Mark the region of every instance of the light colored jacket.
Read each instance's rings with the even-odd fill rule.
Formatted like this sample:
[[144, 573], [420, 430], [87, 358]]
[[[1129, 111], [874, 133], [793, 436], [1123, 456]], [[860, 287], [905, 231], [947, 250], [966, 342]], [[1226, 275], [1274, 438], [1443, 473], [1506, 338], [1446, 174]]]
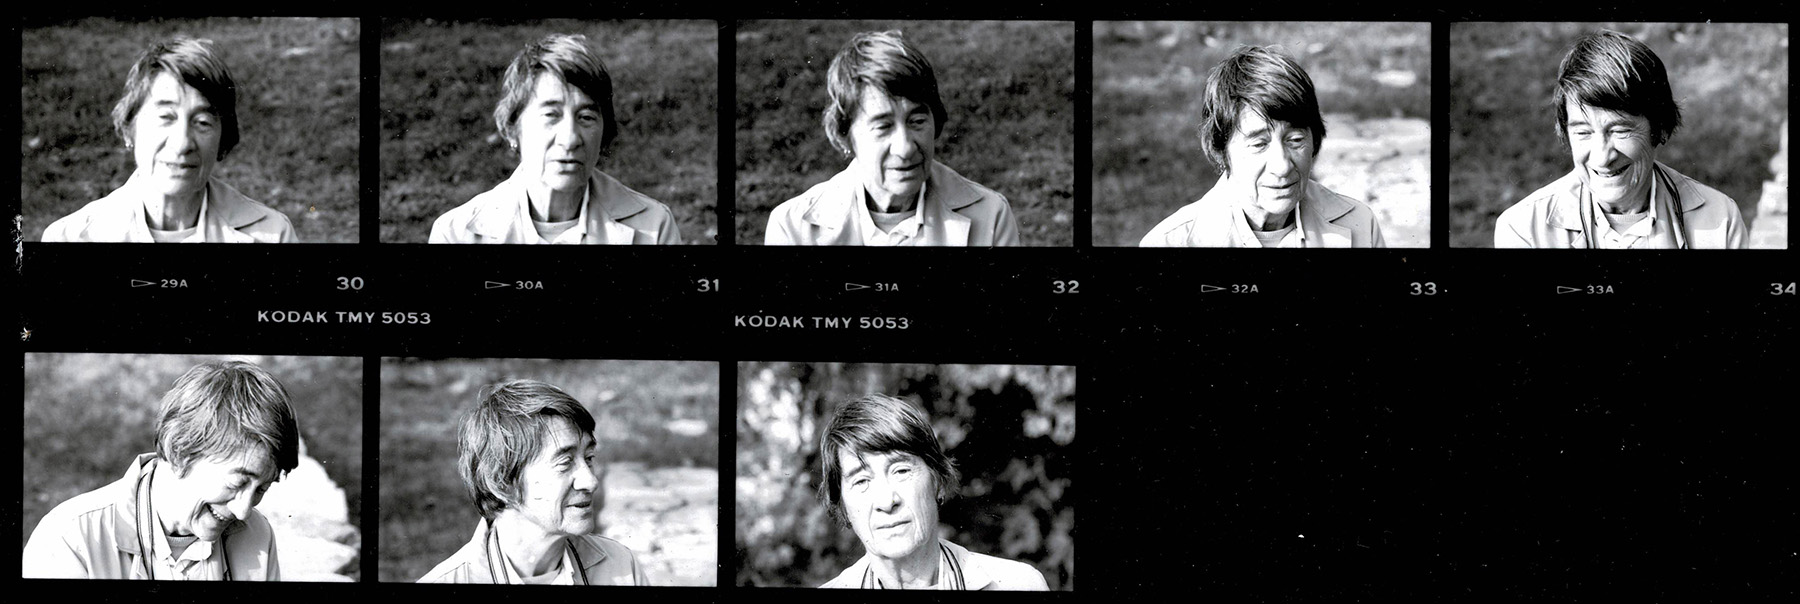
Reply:
[[[1140, 247], [1262, 247], [1239, 207], [1236, 194], [1222, 176], [1201, 199], [1183, 207], [1154, 227], [1140, 242]], [[1297, 207], [1299, 224], [1306, 247], [1343, 248], [1385, 248], [1385, 242], [1373, 211], [1363, 202], [1334, 192], [1308, 178], [1305, 198]]]
[[[967, 179], [941, 163], [932, 160], [922, 208], [922, 227], [915, 246], [1019, 246], [1017, 223], [1005, 196]], [[765, 236], [766, 245], [835, 245], [858, 246], [863, 244], [856, 208], [864, 203], [862, 183], [848, 168], [802, 194], [779, 205], [771, 214]]]
[[[1660, 162], [1655, 165], [1668, 179], [1656, 178], [1658, 208], [1653, 209], [1655, 224], [1643, 247], [1654, 249], [1678, 248], [1673, 205], [1675, 198], [1680, 198], [1679, 220], [1686, 226], [1680, 235], [1690, 249], [1737, 249], [1747, 247], [1749, 234], [1736, 202], [1719, 191], [1678, 173]], [[1581, 205], [1587, 200], [1578, 171], [1573, 171], [1531, 194], [1502, 213], [1495, 225], [1495, 248], [1587, 248], [1588, 243]], [[1674, 195], [1670, 194], [1669, 184], [1673, 184]]]
[[[582, 564], [590, 585], [645, 586], [650, 585], [650, 581], [635, 556], [628, 548], [613, 540], [594, 534], [567, 538]], [[488, 563], [487, 548], [489, 524], [486, 520], [480, 520], [470, 541], [450, 557], [419, 579], [419, 583], [461, 583], [492, 584], [494, 580], [493, 570]]]
[[[214, 178], [207, 183], [206, 199], [200, 213], [198, 233], [204, 243], [296, 243], [298, 237], [288, 217], [276, 210], [250, 199], [230, 185]], [[152, 243], [153, 239], [146, 219], [144, 205], [134, 191], [134, 183], [130, 181], [110, 194], [51, 224], [40, 239], [46, 242], [99, 242]]]
[[[1048, 591], [1047, 583], [1041, 572], [1029, 564], [971, 552], [960, 546], [946, 540], [939, 540], [955, 557], [956, 565], [963, 570], [965, 585], [968, 590]], [[872, 553], [864, 556], [833, 579], [819, 587], [823, 588], [859, 588], [873, 560]]]
[[[47, 513], [33, 531], [22, 553], [22, 577], [30, 578], [145, 579], [138, 534], [135, 490], [140, 474], [157, 456], [153, 453], [138, 455], [122, 478], [104, 487], [69, 499]], [[227, 527], [221, 540], [233, 581], [280, 581], [280, 575], [274, 533], [266, 518], [253, 508], [246, 518]]]
[[[588, 200], [580, 212], [585, 220], [573, 227], [582, 232], [580, 242], [584, 244], [642, 245], [651, 244], [680, 244], [682, 240], [672, 212], [667, 206], [626, 186], [598, 169], [592, 169], [588, 184]], [[527, 191], [533, 177], [522, 165], [507, 179], [492, 189], [445, 213], [435, 221], [429, 237], [429, 243], [483, 243], [506, 244], [545, 243], [538, 235], [531, 217]]]

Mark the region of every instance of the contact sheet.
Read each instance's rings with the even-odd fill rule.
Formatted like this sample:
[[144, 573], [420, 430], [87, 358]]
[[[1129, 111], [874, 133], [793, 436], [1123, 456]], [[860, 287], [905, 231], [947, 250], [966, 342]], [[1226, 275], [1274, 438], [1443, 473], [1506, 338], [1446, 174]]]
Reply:
[[[993, 599], [1068, 602], [1212, 598], [1230, 601], [1763, 600], [1794, 593], [1796, 563], [1789, 441], [1798, 270], [1787, 233], [1791, 5], [1715, 6], [1289, 7], [958, 5], [930, 2], [882, 10], [823, 1], [743, 8], [680, 2], [431, 8], [331, 2], [303, 9], [100, 7], [82, 13], [29, 7], [18, 18], [21, 164], [14, 273], [22, 379], [15, 590], [96, 600], [273, 601], [354, 598], [526, 601], [577, 596], [571, 584], [674, 601], [964, 599], [811, 588], [1022, 591]], [[96, 580], [178, 576], [235, 583]], [[293, 244], [223, 245], [236, 237]]]

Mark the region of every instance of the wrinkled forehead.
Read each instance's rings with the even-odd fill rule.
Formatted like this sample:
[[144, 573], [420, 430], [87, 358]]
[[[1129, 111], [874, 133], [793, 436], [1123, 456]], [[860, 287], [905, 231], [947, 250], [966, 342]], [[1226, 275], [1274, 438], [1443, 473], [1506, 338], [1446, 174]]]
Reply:
[[144, 98], [142, 107], [152, 107], [163, 105], [180, 106], [186, 104], [193, 105], [200, 109], [211, 109], [211, 103], [201, 91], [186, 83], [175, 73], [162, 69], [153, 75], [149, 92]]
[[1236, 129], [1233, 133], [1234, 137], [1250, 137], [1284, 133], [1288, 131], [1297, 130], [1310, 132], [1310, 130], [1280, 119], [1270, 118], [1259, 108], [1249, 103], [1239, 103], [1236, 119]]
[[534, 107], [554, 104], [581, 107], [590, 107], [595, 104], [593, 98], [579, 87], [571, 84], [555, 71], [539, 70], [533, 76], [532, 94], [527, 102], [527, 106]]
[[853, 117], [855, 121], [864, 122], [881, 118], [898, 119], [916, 114], [931, 115], [929, 107], [913, 99], [891, 93], [882, 86], [866, 83], [860, 86], [861, 90], [857, 106], [857, 115]]
[[[251, 449], [227, 454], [208, 456], [193, 463], [205, 463], [214, 467], [219, 474], [241, 474], [255, 478], [264, 482], [271, 482], [277, 478], [277, 465], [273, 457], [253, 446]], [[189, 473], [196, 469], [190, 464]]]
[[532, 458], [533, 462], [549, 460], [559, 452], [567, 449], [582, 451], [595, 447], [596, 442], [593, 435], [581, 432], [572, 419], [561, 417], [551, 417], [540, 425], [540, 447]]
[[866, 452], [846, 447], [838, 450], [838, 462], [840, 476], [848, 476], [864, 470], [878, 471], [891, 465], [904, 462], [917, 463], [922, 463], [922, 458], [914, 453], [896, 450], [890, 451]]
[[1618, 110], [1586, 104], [1578, 99], [1570, 98], [1565, 105], [1565, 111], [1567, 115], [1567, 124], [1572, 126], [1579, 124], [1594, 126], [1621, 124], [1639, 125], [1648, 123], [1648, 118], [1642, 115], [1622, 110]]

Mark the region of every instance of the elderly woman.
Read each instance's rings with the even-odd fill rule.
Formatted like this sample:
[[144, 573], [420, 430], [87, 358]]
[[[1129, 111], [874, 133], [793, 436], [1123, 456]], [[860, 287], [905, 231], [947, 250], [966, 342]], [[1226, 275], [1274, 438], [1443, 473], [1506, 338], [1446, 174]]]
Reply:
[[1671, 249], [1708, 248], [1744, 248], [1749, 236], [1736, 202], [1719, 191], [1690, 179], [1656, 160], [1658, 151], [1679, 126], [1681, 119], [1663, 63], [1647, 45], [1622, 33], [1604, 31], [1581, 37], [1563, 58], [1552, 100], [1557, 110], [1557, 135], [1567, 143], [1574, 167], [1568, 174], [1533, 193], [1501, 214], [1494, 229], [1496, 248]]
[[585, 36], [554, 34], [524, 48], [513, 60], [504, 75], [502, 96], [493, 114], [500, 134], [519, 155], [519, 165], [505, 182], [438, 217], [429, 236], [429, 243], [594, 244], [680, 244], [682, 240], [669, 207], [626, 186], [597, 168], [617, 135], [611, 76], [601, 61], [589, 48]]
[[633, 553], [621, 543], [593, 534], [604, 502], [603, 469], [597, 458], [599, 446], [594, 436], [595, 420], [581, 403], [553, 385], [531, 380], [515, 380], [492, 385], [481, 392], [477, 405], [464, 416], [459, 433], [458, 471], [481, 517], [469, 543], [421, 578], [420, 582], [462, 583], [594, 585], [649, 585], [648, 579]]
[[1313, 167], [1326, 133], [1314, 86], [1307, 72], [1292, 59], [1263, 46], [1239, 48], [1210, 71], [1202, 100], [1200, 133], [1206, 157], [1223, 175], [1201, 199], [1180, 209], [1152, 229], [1139, 243], [1144, 247], [1356, 248], [1386, 246], [1373, 211], [1361, 201], [1333, 192], [1312, 179]]
[[68, 500], [51, 510], [33, 531], [22, 554], [23, 578], [280, 581], [276, 544], [270, 524], [254, 507], [273, 483], [299, 464], [299, 433], [285, 388], [264, 370], [245, 361], [198, 365], [179, 378], [161, 402], [155, 452], [139, 455], [119, 481]]
[[239, 141], [236, 83], [210, 41], [179, 37], [154, 45], [140, 56], [127, 75], [124, 93], [112, 110], [113, 127], [135, 160], [135, 170], [125, 184], [112, 193], [49, 225], [41, 239], [46, 242], [281, 243], [298, 241], [288, 217], [253, 200], [213, 176], [216, 167]]
[[975, 553], [938, 536], [938, 506], [955, 492], [960, 476], [942, 450], [924, 413], [904, 400], [873, 393], [841, 406], [821, 439], [821, 495], [835, 517], [851, 526], [867, 553], [823, 588], [978, 590], [1047, 590], [1047, 583], [1040, 572], [1028, 564]]
[[932, 246], [1018, 246], [1018, 227], [1005, 196], [967, 179], [933, 159], [936, 140], [948, 118], [931, 62], [898, 31], [857, 33], [832, 60], [828, 70], [829, 103], [823, 117], [824, 130], [833, 147], [851, 163], [840, 173], [777, 207], [770, 217], [764, 243], [771, 245]]

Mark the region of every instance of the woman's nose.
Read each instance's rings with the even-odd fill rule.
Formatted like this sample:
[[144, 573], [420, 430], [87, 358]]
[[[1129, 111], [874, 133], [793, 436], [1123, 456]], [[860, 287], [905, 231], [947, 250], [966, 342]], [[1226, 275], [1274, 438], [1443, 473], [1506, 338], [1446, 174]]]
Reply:
[[586, 143], [581, 130], [577, 124], [577, 116], [569, 115], [558, 121], [555, 131], [556, 142], [566, 149], [577, 149]]
[[1266, 167], [1267, 171], [1271, 172], [1277, 175], [1284, 176], [1288, 175], [1296, 163], [1289, 154], [1292, 153], [1303, 152], [1297, 150], [1281, 149], [1271, 157]]
[[592, 464], [584, 464], [576, 471], [574, 486], [577, 490], [594, 491], [599, 481], [599, 473]]
[[899, 158], [906, 160], [915, 159], [922, 145], [915, 137], [921, 136], [919, 134], [909, 131], [903, 131], [894, 142], [890, 150], [891, 154]]

